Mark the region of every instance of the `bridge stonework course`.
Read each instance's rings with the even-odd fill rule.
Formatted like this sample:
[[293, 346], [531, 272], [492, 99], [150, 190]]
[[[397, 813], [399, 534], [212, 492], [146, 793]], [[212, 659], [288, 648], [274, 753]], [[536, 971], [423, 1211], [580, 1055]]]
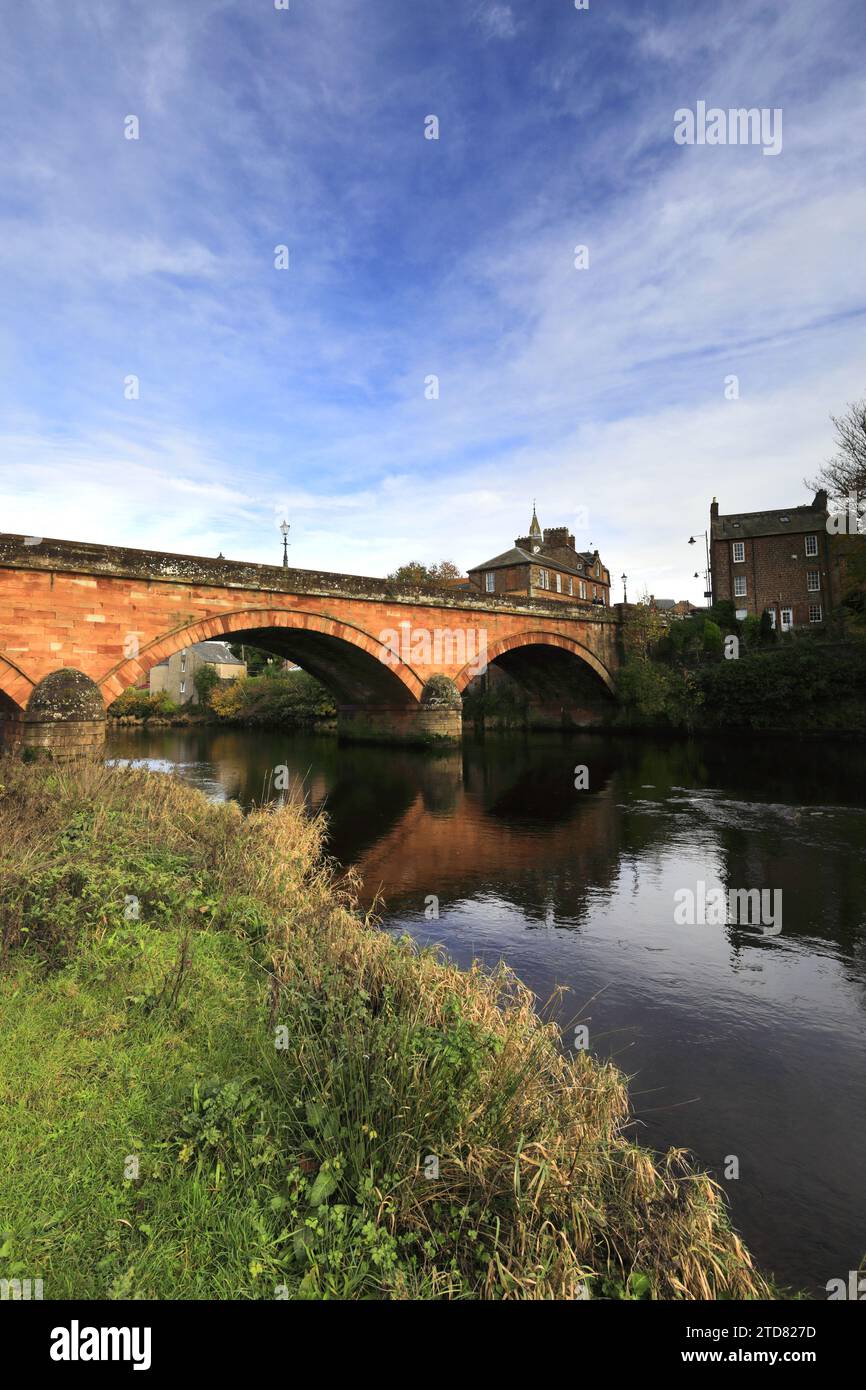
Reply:
[[[621, 612], [556, 601], [433, 590], [369, 578], [0, 533], [0, 713], [6, 742], [47, 748], [60, 756], [102, 746], [107, 708], [128, 686], [144, 684], [150, 667], [185, 647], [208, 639], [247, 642], [291, 659], [325, 683], [337, 700], [340, 732], [349, 737], [421, 742], [460, 737], [462, 714], [458, 697], [489, 663], [506, 671], [523, 687], [541, 723], [594, 723], [613, 691], [619, 660]], [[433, 676], [446, 676], [454, 686], [436, 682], [427, 686]]]

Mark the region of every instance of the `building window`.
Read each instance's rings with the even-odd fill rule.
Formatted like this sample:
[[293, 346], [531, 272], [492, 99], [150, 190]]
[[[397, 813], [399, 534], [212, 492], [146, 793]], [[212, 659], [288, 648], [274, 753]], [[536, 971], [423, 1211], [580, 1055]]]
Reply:
[[776, 610], [773, 608], [766, 610], [769, 617], [770, 630], [775, 631], [776, 627]]
[[547, 573], [545, 569], [540, 569], [539, 574], [539, 584], [541, 588], [547, 588]]
[[734, 579], [734, 595], [737, 597], [742, 597], [747, 595], [747, 585], [746, 576], [736, 576]]
[[793, 627], [793, 611], [789, 608], [783, 608], [781, 611], [781, 629], [784, 633]]
[[573, 580], [570, 575], [567, 579], [568, 590], [568, 594], [573, 596]]
[[579, 596], [582, 600], [586, 600], [586, 586], [584, 581], [580, 579], [579, 584]]
[[745, 550], [744, 541], [733, 542], [732, 551], [733, 549], [733, 563], [745, 563]]
[[562, 593], [562, 578], [561, 574], [557, 573], [555, 577], [556, 589], [557, 593]]
[[181, 651], [180, 664], [180, 669], [183, 673], [186, 669], [186, 663], [187, 653], [185, 649]]
[[822, 609], [822, 605], [818, 604], [813, 604], [809, 606], [809, 619], [810, 623], [819, 623], [823, 621]]
[[807, 573], [807, 590], [810, 592], [816, 592], [820, 590], [820, 578], [819, 571], [810, 569]]
[[491, 593], [495, 592], [495, 576], [494, 572], [485, 572], [485, 586], [486, 592]]
[[805, 553], [807, 557], [816, 557], [818, 554], [818, 541], [817, 534], [812, 534], [805, 537]]
[[595, 572], [595, 576], [597, 580], [600, 576], [600, 569], [598, 564], [596, 564]]
[[181, 680], [179, 688], [179, 693], [183, 696], [186, 692], [186, 684], [185, 680]]

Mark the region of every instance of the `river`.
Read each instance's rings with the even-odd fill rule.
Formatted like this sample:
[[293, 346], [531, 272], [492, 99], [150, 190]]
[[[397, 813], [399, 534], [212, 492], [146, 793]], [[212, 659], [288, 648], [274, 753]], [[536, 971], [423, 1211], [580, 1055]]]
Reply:
[[[585, 1025], [593, 1052], [614, 1058], [629, 1076], [636, 1113], [635, 1138], [655, 1148], [686, 1147], [721, 1182], [731, 1202], [733, 1219], [761, 1266], [785, 1284], [824, 1298], [826, 1282], [858, 1268], [866, 1245], [866, 746], [747, 740], [672, 742], [628, 737], [532, 735], [468, 740], [447, 754], [344, 745], [329, 737], [293, 733], [164, 729], [112, 731], [108, 756], [174, 769], [213, 798], [237, 798], [245, 807], [271, 794], [275, 768], [288, 768], [291, 796], [329, 817], [329, 852], [363, 875], [365, 904], [379, 895], [383, 925], [444, 946], [457, 962], [506, 960], [544, 1002], [562, 985], [567, 992], [552, 1006], [567, 1046], [584, 1041], [574, 1028]], [[758, 925], [679, 925], [674, 894], [706, 888], [780, 890], [781, 928]]]

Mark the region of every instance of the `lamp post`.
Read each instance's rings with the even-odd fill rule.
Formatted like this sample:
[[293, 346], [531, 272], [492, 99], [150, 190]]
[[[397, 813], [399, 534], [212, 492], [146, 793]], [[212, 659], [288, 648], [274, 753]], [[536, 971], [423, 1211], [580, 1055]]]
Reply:
[[279, 528], [283, 537], [283, 559], [282, 563], [284, 568], [288, 568], [287, 545], [287, 538], [290, 528], [289, 524], [284, 519]]
[[627, 591], [626, 587], [627, 581], [627, 577], [626, 573], [622, 573], [621, 579], [623, 584], [623, 603], [627, 605]]
[[[713, 596], [712, 589], [712, 581], [709, 545], [709, 537], [708, 532], [698, 533], [704, 537], [705, 543], [706, 568], [705, 573], [705, 587], [704, 598], [712, 601]], [[689, 544], [693, 545], [697, 543], [696, 535], [692, 535], [689, 539]]]

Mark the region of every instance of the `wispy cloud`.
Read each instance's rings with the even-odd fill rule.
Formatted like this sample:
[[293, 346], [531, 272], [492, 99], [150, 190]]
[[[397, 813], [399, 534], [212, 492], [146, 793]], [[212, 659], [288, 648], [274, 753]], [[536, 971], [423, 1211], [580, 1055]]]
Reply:
[[[702, 526], [714, 492], [730, 510], [794, 502], [831, 443], [828, 415], [866, 387], [861, 314], [866, 313], [863, 39], [855, 0], [822, 8], [797, 0], [704, 13], [678, 0], [634, 8], [487, 5], [431, 13], [390, 0], [370, 9], [320, 0], [277, 11], [216, 0], [204, 10], [156, 0], [143, 9], [93, 3], [6, 9], [0, 17], [0, 112], [9, 156], [0, 213], [0, 263], [6, 303], [0, 331], [0, 528], [263, 559], [279, 555], [277, 521], [290, 512], [293, 563], [379, 573], [412, 556], [478, 563], [524, 530], [533, 494], [545, 525], [570, 521], [582, 506], [611, 568], [668, 597], [701, 592], [683, 536]], [[673, 111], [700, 98], [719, 105], [782, 107], [785, 148], [771, 161], [753, 147], [676, 147]], [[424, 118], [439, 116], [440, 140], [424, 140]], [[140, 117], [140, 139], [124, 139], [126, 115]], [[289, 246], [290, 269], [274, 268], [276, 245]], [[574, 268], [576, 245], [589, 247], [589, 269]], [[723, 397], [730, 373], [741, 381], [738, 401]], [[130, 373], [140, 380], [137, 400], [123, 394]]]

